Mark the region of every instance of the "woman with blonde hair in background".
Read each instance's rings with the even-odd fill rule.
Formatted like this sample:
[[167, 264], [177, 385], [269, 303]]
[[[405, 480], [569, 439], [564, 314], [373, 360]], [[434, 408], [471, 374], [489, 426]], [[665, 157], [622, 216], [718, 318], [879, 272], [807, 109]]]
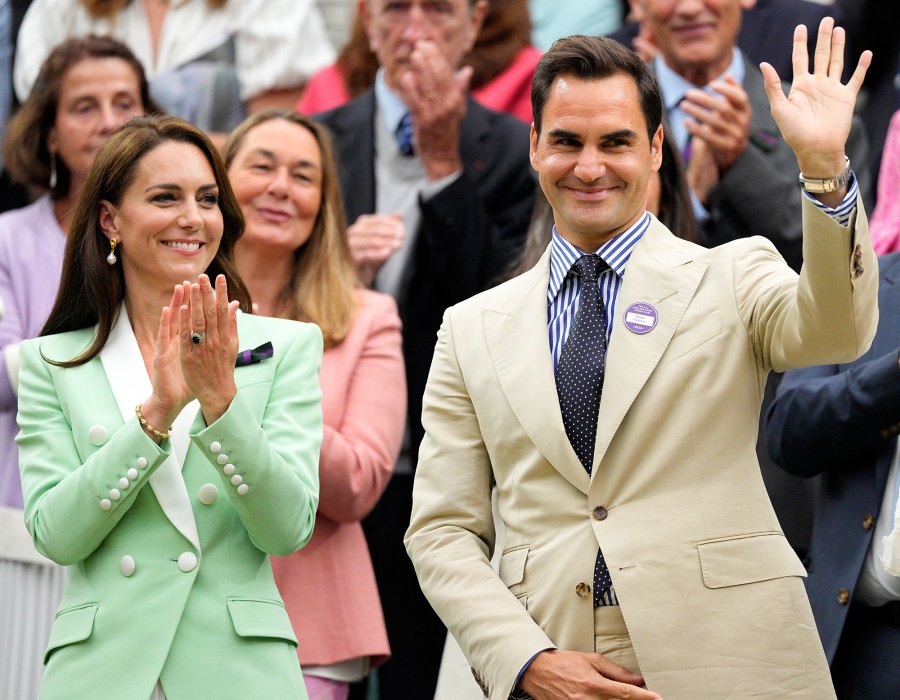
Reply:
[[274, 110], [251, 116], [231, 134], [224, 150], [229, 176], [246, 221], [246, 230], [236, 249], [237, 265], [251, 292], [257, 313], [314, 322], [322, 328], [326, 346], [320, 377], [325, 428], [320, 458], [320, 499], [313, 538], [306, 548], [290, 556], [273, 558], [275, 578], [300, 642], [298, 651], [311, 700], [347, 699], [350, 683], [359, 680], [388, 657], [389, 649], [375, 578], [360, 520], [374, 507], [388, 481], [401, 444], [406, 416], [406, 392], [399, 319], [393, 297], [364, 289], [358, 283], [346, 239], [341, 192], [329, 136], [324, 127], [293, 112]]

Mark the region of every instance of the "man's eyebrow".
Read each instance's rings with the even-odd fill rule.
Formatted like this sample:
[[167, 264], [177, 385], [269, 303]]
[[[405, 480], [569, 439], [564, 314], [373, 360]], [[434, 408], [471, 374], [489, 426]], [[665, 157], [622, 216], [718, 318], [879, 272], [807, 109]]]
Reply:
[[[612, 140], [629, 139], [629, 140], [637, 138], [638, 134], [634, 131], [629, 129], [622, 129], [601, 135], [601, 140], [605, 141]], [[548, 132], [548, 137], [555, 139], [573, 139], [580, 140], [581, 136], [577, 133], [561, 129], [553, 129]]]
[[622, 129], [603, 135], [602, 139], [605, 140], [628, 139], [632, 139], [637, 138], [638, 134], [632, 130], [628, 129]]
[[562, 129], [553, 129], [548, 132], [548, 137], [559, 139], [578, 139], [580, 138], [578, 134], [574, 132], [569, 131]]

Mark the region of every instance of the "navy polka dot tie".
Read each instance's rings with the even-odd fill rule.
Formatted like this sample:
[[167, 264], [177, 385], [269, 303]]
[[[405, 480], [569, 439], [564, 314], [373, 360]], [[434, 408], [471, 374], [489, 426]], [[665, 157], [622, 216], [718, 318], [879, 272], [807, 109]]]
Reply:
[[395, 134], [400, 152], [405, 156], [411, 156], [414, 154], [413, 137], [413, 124], [410, 112], [406, 112], [403, 116], [398, 126]]
[[[580, 301], [573, 326], [566, 340], [556, 370], [556, 382], [564, 426], [572, 447], [587, 472], [591, 474], [607, 346], [606, 335], [607, 326], [606, 311], [599, 292], [598, 279], [601, 272], [609, 267], [596, 255], [586, 255], [574, 262], [570, 274], [575, 271], [581, 278]], [[594, 574], [594, 606], [600, 605], [601, 596], [608, 591], [612, 583], [602, 552], [598, 550]]]

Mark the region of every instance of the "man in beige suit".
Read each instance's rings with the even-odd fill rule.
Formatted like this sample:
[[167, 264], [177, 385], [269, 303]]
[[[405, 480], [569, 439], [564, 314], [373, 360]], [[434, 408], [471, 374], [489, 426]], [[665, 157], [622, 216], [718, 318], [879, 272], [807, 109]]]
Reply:
[[[762, 65], [773, 113], [803, 172], [804, 266], [798, 278], [765, 238], [745, 238], [709, 251], [676, 238], [644, 210], [647, 185], [661, 158], [660, 98], [655, 79], [632, 53], [606, 40], [581, 37], [560, 40], [542, 59], [534, 79], [531, 159], [555, 214], [553, 242], [535, 268], [518, 278], [449, 309], [443, 318], [424, 400], [424, 426], [407, 547], [425, 593], [460, 645], [490, 700], [581, 698], [681, 699], [834, 698], [834, 690], [801, 580], [805, 572], [780, 530], [761, 479], [755, 452], [759, 408], [767, 372], [818, 363], [851, 361], [869, 347], [877, 321], [877, 266], [854, 176], [843, 154], [856, 96], [872, 54], [865, 53], [849, 83], [841, 85], [844, 34], [827, 18], [820, 27], [815, 62], [807, 66], [805, 27], [794, 33], [794, 83], [787, 98], [773, 68]], [[498, 571], [489, 562], [495, 540], [490, 494], [495, 484], [506, 536]]]

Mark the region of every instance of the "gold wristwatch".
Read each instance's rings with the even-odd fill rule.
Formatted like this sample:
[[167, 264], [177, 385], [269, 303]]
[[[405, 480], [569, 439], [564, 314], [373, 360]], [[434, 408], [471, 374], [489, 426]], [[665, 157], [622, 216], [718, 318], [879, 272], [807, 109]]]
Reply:
[[806, 178], [801, 171], [799, 178], [799, 184], [802, 189], [812, 194], [830, 193], [839, 190], [848, 183], [851, 173], [849, 159], [845, 154], [845, 166], [841, 173], [832, 178], [824, 179]]

